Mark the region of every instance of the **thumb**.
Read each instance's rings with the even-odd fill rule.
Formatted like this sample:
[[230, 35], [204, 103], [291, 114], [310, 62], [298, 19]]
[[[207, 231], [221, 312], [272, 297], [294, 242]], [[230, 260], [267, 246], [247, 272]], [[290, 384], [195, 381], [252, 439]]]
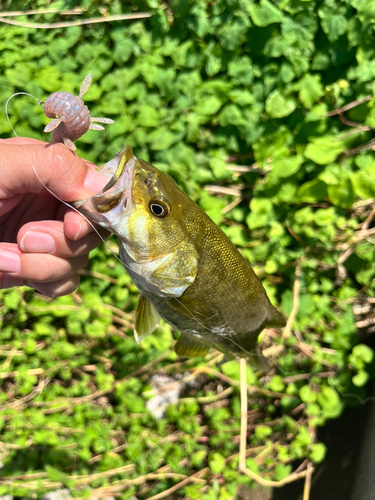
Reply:
[[14, 142], [0, 141], [0, 199], [6, 199], [17, 195], [29, 193], [38, 193], [44, 190], [42, 183], [61, 199], [70, 202], [85, 199], [100, 191], [108, 181], [106, 177], [90, 168], [84, 161], [63, 144], [56, 144], [50, 145], [45, 143], [15, 144]]

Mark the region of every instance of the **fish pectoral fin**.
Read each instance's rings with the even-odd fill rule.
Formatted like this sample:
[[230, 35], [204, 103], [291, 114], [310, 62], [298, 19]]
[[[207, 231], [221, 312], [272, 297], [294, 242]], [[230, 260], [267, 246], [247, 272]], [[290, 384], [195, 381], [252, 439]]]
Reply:
[[194, 357], [199, 357], [204, 356], [209, 352], [209, 347], [201, 342], [189, 336], [182, 334], [175, 345], [174, 349], [177, 355], [181, 356]]
[[179, 294], [181, 295], [186, 288], [194, 282], [196, 275], [198, 264], [198, 254], [193, 244], [186, 242], [182, 242], [177, 247], [161, 264], [151, 275], [152, 281], [158, 286], [163, 288], [180, 289], [184, 286], [184, 290]]
[[142, 294], [141, 294], [136, 307], [135, 316], [135, 320], [134, 335], [135, 339], [138, 344], [145, 338], [153, 332], [159, 320], [159, 316], [154, 307]]
[[286, 321], [283, 315], [278, 311], [274, 308], [272, 306], [272, 309], [270, 313], [269, 318], [266, 324], [266, 327], [270, 328], [272, 327], [276, 328], [283, 327], [286, 325]]

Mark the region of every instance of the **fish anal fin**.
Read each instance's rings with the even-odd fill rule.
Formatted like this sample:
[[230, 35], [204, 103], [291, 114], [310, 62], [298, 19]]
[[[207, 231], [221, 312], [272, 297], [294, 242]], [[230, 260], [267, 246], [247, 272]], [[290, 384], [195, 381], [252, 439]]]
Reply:
[[274, 308], [272, 306], [272, 310], [270, 312], [269, 318], [266, 324], [266, 327], [270, 328], [272, 327], [276, 328], [283, 327], [286, 325], [286, 321], [283, 315], [278, 311]]
[[201, 357], [206, 355], [209, 351], [209, 347], [201, 342], [186, 335], [182, 334], [178, 340], [174, 347], [176, 354], [180, 356], [195, 357]]
[[134, 334], [135, 340], [139, 343], [145, 338], [153, 332], [159, 320], [159, 316], [156, 311], [153, 305], [141, 294], [136, 307], [135, 316], [135, 321]]
[[244, 356], [248, 361], [251, 366], [257, 370], [268, 372], [270, 369], [270, 367], [267, 360], [263, 355], [261, 351], [258, 346], [255, 349], [250, 352], [245, 356]]

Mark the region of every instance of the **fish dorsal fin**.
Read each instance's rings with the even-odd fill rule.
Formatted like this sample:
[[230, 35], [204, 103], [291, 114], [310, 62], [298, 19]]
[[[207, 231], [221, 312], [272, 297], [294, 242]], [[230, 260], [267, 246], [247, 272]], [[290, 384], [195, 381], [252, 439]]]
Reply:
[[276, 328], [283, 327], [286, 325], [286, 321], [283, 315], [273, 307], [272, 308], [271, 312], [270, 310], [269, 318], [266, 324], [266, 327], [270, 328], [272, 327]]
[[182, 334], [175, 345], [174, 349], [177, 355], [181, 356], [194, 357], [199, 357], [204, 356], [209, 352], [209, 347], [201, 342], [189, 336]]
[[159, 320], [159, 316], [156, 311], [153, 305], [141, 294], [136, 307], [135, 316], [135, 321], [134, 334], [135, 340], [139, 343], [145, 338], [153, 332]]
[[198, 255], [193, 243], [182, 241], [171, 253], [152, 274], [149, 281], [157, 286], [164, 292], [174, 296], [181, 296], [188, 286], [194, 282], [196, 276], [198, 265]]

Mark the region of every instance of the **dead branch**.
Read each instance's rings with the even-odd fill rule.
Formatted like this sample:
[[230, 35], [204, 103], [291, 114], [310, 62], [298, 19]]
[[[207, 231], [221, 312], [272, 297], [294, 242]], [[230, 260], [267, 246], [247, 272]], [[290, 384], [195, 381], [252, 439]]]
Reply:
[[353, 108], [359, 105], [372, 99], [373, 95], [368, 95], [362, 99], [356, 100], [341, 107], [331, 111], [326, 114], [327, 117], [333, 116], [339, 114], [340, 114]]
[[105, 17], [104, 16], [100, 17], [86, 19], [80, 20], [70, 21], [51, 23], [26, 23], [5, 19], [0, 16], [0, 22], [16, 26], [28, 28], [42, 29], [65, 28], [75, 26], [86, 25], [98, 23], [118, 21], [123, 20], [138, 19], [151, 17], [150, 13], [144, 12], [146, 13], [136, 13], [128, 14], [116, 15]]

